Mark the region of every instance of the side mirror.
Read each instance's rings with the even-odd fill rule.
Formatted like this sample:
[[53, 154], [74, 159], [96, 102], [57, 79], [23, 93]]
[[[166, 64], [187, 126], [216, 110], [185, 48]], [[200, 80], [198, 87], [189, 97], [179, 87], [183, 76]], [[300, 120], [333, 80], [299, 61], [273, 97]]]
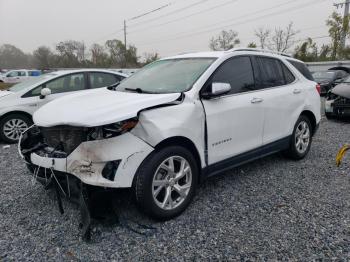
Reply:
[[41, 88], [41, 94], [40, 92], [41, 96], [40, 94], [40, 99], [43, 99], [47, 96], [51, 94], [51, 89], [47, 88], [43, 88], [42, 90]]
[[227, 93], [231, 91], [231, 85], [228, 83], [212, 83], [211, 85], [206, 92], [202, 93], [202, 97], [206, 99], [208, 99], [222, 95]]

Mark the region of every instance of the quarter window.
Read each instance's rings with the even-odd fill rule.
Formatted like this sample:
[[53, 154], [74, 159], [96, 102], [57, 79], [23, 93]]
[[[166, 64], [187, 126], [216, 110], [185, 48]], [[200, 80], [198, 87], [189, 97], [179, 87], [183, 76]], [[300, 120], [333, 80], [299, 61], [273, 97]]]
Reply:
[[236, 57], [229, 60], [222, 65], [214, 74], [212, 78], [211, 83], [216, 83], [214, 82], [223, 83], [230, 83], [232, 89], [231, 90], [230, 94], [240, 93], [249, 91], [254, 90], [255, 87], [254, 76], [251, 62], [249, 57]]

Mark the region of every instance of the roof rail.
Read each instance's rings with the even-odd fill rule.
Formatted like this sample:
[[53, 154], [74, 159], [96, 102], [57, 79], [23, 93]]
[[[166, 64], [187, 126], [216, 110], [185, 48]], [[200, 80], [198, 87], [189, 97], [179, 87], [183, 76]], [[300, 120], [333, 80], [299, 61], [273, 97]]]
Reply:
[[288, 57], [293, 57], [290, 55], [282, 52], [278, 52], [269, 50], [254, 48], [234, 48], [227, 51], [227, 52], [244, 51], [248, 51], [257, 52], [266, 53], [275, 54]]

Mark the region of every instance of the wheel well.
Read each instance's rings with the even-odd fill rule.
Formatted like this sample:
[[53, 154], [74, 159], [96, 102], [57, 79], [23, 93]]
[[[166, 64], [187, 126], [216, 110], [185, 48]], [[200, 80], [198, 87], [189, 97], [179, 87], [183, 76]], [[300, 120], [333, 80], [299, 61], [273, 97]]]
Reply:
[[174, 137], [168, 138], [157, 144], [155, 147], [156, 150], [172, 145], [182, 146], [183, 147], [189, 150], [193, 155], [196, 161], [197, 166], [199, 173], [199, 183], [201, 180], [201, 173], [202, 169], [201, 165], [201, 161], [199, 153], [194, 143], [189, 139], [185, 137], [177, 136], [178, 137]]
[[312, 126], [312, 130], [313, 134], [315, 133], [316, 129], [316, 120], [315, 115], [310, 111], [306, 110], [302, 112], [301, 115], [303, 115], [307, 117], [310, 121]]
[[29, 113], [21, 111], [12, 111], [7, 113], [6, 113], [0, 117], [0, 121], [5, 117], [9, 116], [10, 115], [16, 114], [23, 115], [27, 117], [32, 121], [33, 121], [32, 119], [32, 115], [29, 114]]

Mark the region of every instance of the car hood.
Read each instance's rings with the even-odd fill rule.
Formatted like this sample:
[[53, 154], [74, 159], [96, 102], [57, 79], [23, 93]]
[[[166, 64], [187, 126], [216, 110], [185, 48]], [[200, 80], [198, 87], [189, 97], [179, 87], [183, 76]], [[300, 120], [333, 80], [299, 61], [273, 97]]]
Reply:
[[13, 92], [9, 91], [0, 91], [0, 98], [13, 94]]
[[55, 100], [43, 106], [33, 114], [33, 119], [35, 124], [39, 126], [48, 127], [62, 125], [90, 127], [100, 126], [136, 117], [139, 111], [151, 107], [172, 102], [179, 98], [180, 93], [164, 94], [143, 94], [127, 92], [112, 91], [105, 88], [96, 90], [69, 95], [63, 97]]
[[341, 84], [337, 85], [337, 86], [333, 88], [331, 92], [335, 94], [336, 95], [350, 99], [350, 85], [348, 84]]

